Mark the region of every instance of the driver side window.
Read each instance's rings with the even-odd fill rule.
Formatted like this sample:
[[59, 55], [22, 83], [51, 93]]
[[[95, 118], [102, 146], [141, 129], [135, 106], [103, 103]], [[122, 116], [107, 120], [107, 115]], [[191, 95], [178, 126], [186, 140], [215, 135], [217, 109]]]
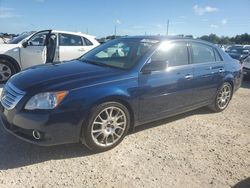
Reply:
[[188, 52], [187, 43], [185, 42], [175, 42], [171, 43], [167, 42], [163, 42], [151, 57], [151, 62], [167, 62], [169, 67], [176, 66], [187, 65], [188, 63]]
[[29, 39], [28, 44], [30, 46], [45, 46], [46, 38], [48, 34], [48, 32], [42, 32], [37, 34], [36, 34]]

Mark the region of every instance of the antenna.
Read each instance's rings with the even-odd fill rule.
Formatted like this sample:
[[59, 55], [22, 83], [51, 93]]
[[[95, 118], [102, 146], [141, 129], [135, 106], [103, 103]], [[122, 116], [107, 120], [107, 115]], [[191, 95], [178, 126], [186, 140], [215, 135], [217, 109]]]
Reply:
[[169, 18], [167, 21], [167, 30], [166, 34], [168, 37], [169, 29]]
[[117, 26], [115, 24], [114, 29], [114, 36], [116, 37], [117, 30]]

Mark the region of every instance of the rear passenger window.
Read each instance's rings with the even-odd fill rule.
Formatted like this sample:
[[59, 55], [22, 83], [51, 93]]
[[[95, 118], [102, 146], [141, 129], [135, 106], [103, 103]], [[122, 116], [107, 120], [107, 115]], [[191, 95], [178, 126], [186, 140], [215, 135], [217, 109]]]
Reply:
[[86, 46], [90, 46], [94, 44], [93, 43], [87, 39], [83, 37], [84, 42]]
[[82, 38], [80, 36], [68, 34], [62, 34], [61, 32], [60, 37], [60, 46], [82, 46], [83, 44]]
[[223, 61], [220, 54], [219, 53], [215, 48], [214, 50], [216, 61], [216, 62], [221, 61]]
[[163, 42], [153, 55], [152, 54], [151, 61], [153, 62], [162, 61], [166, 61], [167, 64], [168, 62], [168, 66], [174, 66], [187, 65], [188, 63], [188, 53], [187, 44], [184, 42], [168, 43], [170, 42]]
[[192, 43], [192, 53], [193, 63], [198, 64], [198, 63], [215, 62], [215, 57], [213, 48], [207, 45], [199, 43]]

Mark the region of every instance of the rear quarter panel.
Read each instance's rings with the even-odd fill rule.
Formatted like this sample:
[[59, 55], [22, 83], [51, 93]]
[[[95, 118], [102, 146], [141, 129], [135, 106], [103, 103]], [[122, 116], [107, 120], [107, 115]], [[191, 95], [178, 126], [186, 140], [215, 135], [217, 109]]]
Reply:
[[218, 49], [223, 58], [225, 62], [225, 76], [223, 81], [226, 82], [226, 81], [231, 83], [233, 86], [233, 90], [236, 91], [241, 85], [242, 80], [243, 76], [242, 68], [240, 63], [239, 61], [232, 58], [230, 56], [220, 49]]

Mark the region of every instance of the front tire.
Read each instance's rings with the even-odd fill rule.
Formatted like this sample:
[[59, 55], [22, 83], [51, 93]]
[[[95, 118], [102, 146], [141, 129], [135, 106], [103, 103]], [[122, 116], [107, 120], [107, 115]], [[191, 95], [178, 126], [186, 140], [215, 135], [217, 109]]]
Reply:
[[9, 79], [10, 77], [16, 73], [15, 67], [11, 64], [12, 63], [4, 59], [0, 59], [0, 83], [6, 83]]
[[123, 105], [119, 103], [115, 102], [107, 102], [97, 106], [93, 109], [89, 119], [86, 126], [84, 126], [82, 135], [86, 145], [89, 149], [95, 152], [101, 152], [106, 151], [118, 145], [123, 139], [126, 135], [128, 131], [130, 124], [130, 115], [128, 109]]
[[212, 110], [216, 112], [220, 112], [226, 109], [232, 97], [233, 92], [231, 83], [225, 82], [219, 89], [213, 102], [213, 103], [208, 107]]

